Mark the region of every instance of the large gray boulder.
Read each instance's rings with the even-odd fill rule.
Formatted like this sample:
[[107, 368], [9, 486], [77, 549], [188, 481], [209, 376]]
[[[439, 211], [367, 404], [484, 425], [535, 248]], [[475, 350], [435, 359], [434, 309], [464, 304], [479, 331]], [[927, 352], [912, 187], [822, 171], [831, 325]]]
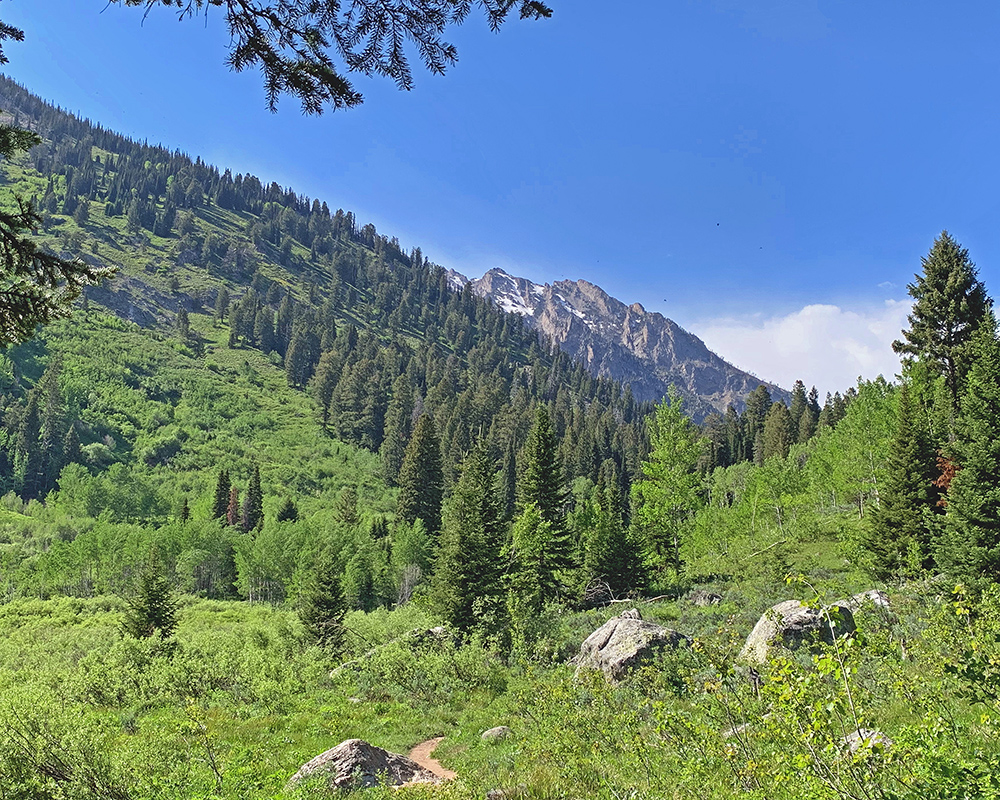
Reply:
[[762, 616], [747, 639], [738, 659], [743, 661], [760, 664], [764, 664], [773, 648], [782, 647], [792, 650], [821, 641], [827, 644], [856, 630], [853, 615], [848, 603], [843, 601], [819, 608], [807, 606], [797, 600], [789, 600], [775, 605]]
[[349, 739], [317, 756], [302, 766], [289, 781], [289, 787], [314, 776], [325, 778], [331, 791], [356, 789], [384, 785], [401, 785], [407, 783], [440, 783], [440, 778], [405, 756], [389, 752], [360, 739]]
[[583, 670], [601, 670], [610, 681], [618, 681], [661, 649], [674, 648], [689, 641], [688, 637], [660, 625], [642, 620], [637, 609], [630, 609], [611, 619], [591, 634], [583, 643], [576, 659], [578, 675]]

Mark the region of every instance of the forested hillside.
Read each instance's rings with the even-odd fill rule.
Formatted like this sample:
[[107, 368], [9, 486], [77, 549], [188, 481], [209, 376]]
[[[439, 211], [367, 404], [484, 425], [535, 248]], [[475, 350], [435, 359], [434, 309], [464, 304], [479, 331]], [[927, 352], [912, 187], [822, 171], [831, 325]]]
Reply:
[[[998, 519], [1000, 515], [1000, 350], [991, 303], [966, 251], [946, 233], [936, 239], [911, 288], [915, 312], [895, 348], [905, 358], [900, 382], [876, 378], [825, 399], [797, 383], [786, 406], [759, 386], [736, 408], [694, 424], [674, 391], [656, 406], [636, 402], [626, 386], [593, 376], [511, 314], [449, 283], [446, 271], [346, 213], [251, 176], [231, 174], [161, 147], [132, 141], [59, 111], [3, 79], [0, 106], [45, 140], [24, 158], [3, 164], [3, 197], [29, 197], [44, 213], [36, 238], [57, 253], [117, 268], [116, 278], [87, 291], [72, 315], [0, 354], [0, 791], [27, 798], [311, 797], [311, 788], [285, 786], [299, 764], [342, 739], [360, 736], [396, 750], [444, 733], [443, 756], [460, 771], [457, 783], [409, 790], [421, 797], [566, 797], [943, 798], [997, 797]], [[584, 639], [629, 603], [646, 619], [680, 632], [612, 677], [566, 666]], [[742, 641], [770, 606], [791, 598], [828, 626], [749, 661]], [[511, 727], [509, 739], [486, 745], [478, 734], [499, 723]], [[853, 597], [875, 586], [889, 593], [874, 606]]]

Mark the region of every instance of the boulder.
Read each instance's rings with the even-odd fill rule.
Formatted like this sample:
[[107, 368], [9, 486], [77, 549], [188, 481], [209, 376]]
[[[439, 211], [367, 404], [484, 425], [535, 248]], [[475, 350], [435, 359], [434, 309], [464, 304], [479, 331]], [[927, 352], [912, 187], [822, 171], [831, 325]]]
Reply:
[[510, 735], [511, 731], [509, 727], [500, 725], [489, 729], [483, 732], [480, 738], [485, 742], [493, 743], [505, 739]]
[[389, 752], [360, 739], [349, 739], [317, 756], [302, 766], [289, 781], [290, 787], [307, 778], [314, 776], [325, 778], [331, 791], [347, 790], [384, 785], [401, 785], [407, 783], [440, 783], [440, 778], [405, 756]]
[[689, 641], [688, 637], [654, 623], [643, 621], [637, 609], [630, 609], [611, 619], [591, 634], [583, 643], [576, 659], [577, 674], [586, 669], [601, 670], [609, 680], [617, 681], [661, 649], [674, 648]]
[[784, 647], [791, 650], [820, 641], [829, 643], [856, 630], [852, 612], [847, 602], [841, 601], [818, 609], [807, 606], [795, 599], [776, 604], [762, 616], [747, 639], [739, 656], [740, 660], [760, 664], [765, 663], [772, 647]]

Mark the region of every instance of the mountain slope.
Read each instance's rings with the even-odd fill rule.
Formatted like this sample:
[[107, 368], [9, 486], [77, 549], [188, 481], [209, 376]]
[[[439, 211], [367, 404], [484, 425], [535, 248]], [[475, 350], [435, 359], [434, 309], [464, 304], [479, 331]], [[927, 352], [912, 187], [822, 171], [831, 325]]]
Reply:
[[520, 314], [594, 374], [628, 383], [637, 399], [656, 401], [663, 397], [671, 385], [675, 385], [685, 399], [688, 411], [699, 420], [713, 411], [724, 412], [729, 403], [742, 410], [744, 398], [759, 385], [766, 384], [773, 398], [788, 400], [787, 392], [736, 368], [708, 349], [701, 340], [661, 314], [647, 311], [638, 303], [627, 305], [609, 295], [599, 287], [584, 280], [558, 282], [540, 285], [495, 268], [470, 283], [476, 294], [490, 299], [503, 310]]

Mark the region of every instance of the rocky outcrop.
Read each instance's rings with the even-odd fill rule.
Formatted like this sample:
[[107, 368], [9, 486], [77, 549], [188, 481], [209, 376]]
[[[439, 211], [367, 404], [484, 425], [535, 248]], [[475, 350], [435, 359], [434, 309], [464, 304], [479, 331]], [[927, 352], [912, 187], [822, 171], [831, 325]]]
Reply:
[[852, 595], [846, 602], [852, 611], [856, 611], [867, 605], [880, 609], [889, 610], [891, 607], [890, 599], [886, 592], [876, 589], [872, 589]]
[[601, 670], [610, 681], [618, 681], [663, 648], [674, 648], [689, 641], [688, 637], [660, 625], [642, 620], [637, 609], [630, 609], [619, 616], [611, 619], [591, 634], [583, 643], [576, 659], [578, 675], [583, 670]]
[[[548, 336], [565, 351], [579, 360], [593, 373], [628, 383], [637, 399], [659, 401], [674, 384], [685, 398], [687, 412], [697, 420], [714, 411], [722, 413], [731, 402], [740, 410], [747, 394], [764, 382], [728, 363], [707, 348], [701, 340], [661, 314], [647, 311], [639, 304], [626, 305], [587, 281], [561, 281], [543, 286], [494, 268], [471, 283], [475, 294], [492, 299], [502, 309], [524, 316], [528, 322]], [[790, 399], [786, 391], [766, 383], [774, 399]]]
[[829, 643], [856, 630], [851, 608], [845, 601], [818, 608], [810, 607], [796, 600], [789, 600], [775, 605], [762, 616], [747, 639], [739, 656], [740, 660], [760, 664], [766, 662], [773, 647], [783, 647], [791, 651], [820, 641]]
[[440, 778], [404, 756], [386, 751], [360, 739], [349, 739], [312, 759], [301, 767], [289, 781], [289, 787], [309, 778], [324, 779], [332, 791], [355, 789], [383, 785], [400, 785], [413, 782], [428, 783], [440, 782]]
[[700, 589], [695, 589], [686, 598], [688, 602], [697, 607], [706, 607], [716, 605], [722, 602], [722, 596], [716, 593]]

